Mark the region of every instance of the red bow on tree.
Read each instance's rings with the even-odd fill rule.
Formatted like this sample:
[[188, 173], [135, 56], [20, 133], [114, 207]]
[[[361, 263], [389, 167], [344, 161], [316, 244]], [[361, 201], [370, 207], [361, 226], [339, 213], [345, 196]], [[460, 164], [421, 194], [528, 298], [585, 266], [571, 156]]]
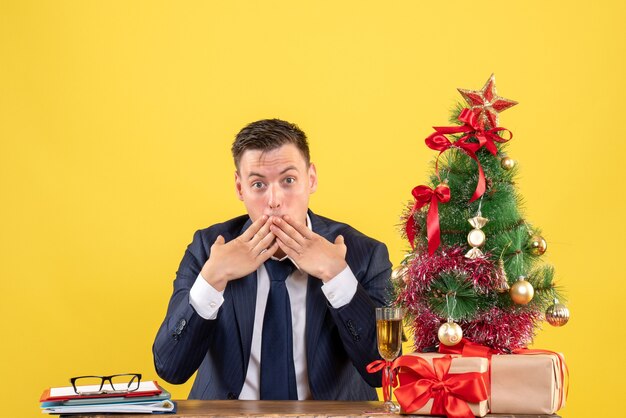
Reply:
[[[436, 170], [438, 173], [438, 160], [440, 155], [445, 151], [453, 147], [461, 149], [463, 151], [478, 164], [479, 176], [478, 182], [475, 190], [470, 200], [470, 204], [484, 194], [486, 189], [484, 172], [475, 152], [484, 146], [493, 156], [497, 155], [497, 149], [495, 142], [502, 143], [506, 142], [512, 138], [512, 134], [509, 130], [499, 127], [485, 130], [483, 124], [478, 120], [476, 115], [469, 108], [464, 108], [458, 118], [464, 125], [460, 126], [444, 127], [434, 127], [436, 132], [427, 137], [425, 141], [427, 146], [432, 149], [440, 151], [436, 164]], [[445, 135], [462, 133], [466, 134], [455, 142], [451, 142]], [[501, 131], [505, 131], [509, 133], [509, 138], [503, 138], [496, 133]], [[478, 142], [468, 142], [471, 137], [477, 138]]]
[[472, 372], [456, 374], [448, 374], [452, 360], [451, 356], [433, 359], [433, 367], [423, 358], [416, 356], [402, 356], [394, 361], [394, 368], [401, 368], [402, 372], [407, 374], [409, 379], [415, 380], [408, 384], [401, 384], [394, 393], [404, 412], [412, 413], [420, 409], [432, 398], [433, 402], [431, 414], [436, 415], [445, 415], [449, 418], [470, 418], [474, 415], [467, 403], [469, 402], [476, 403], [488, 399], [488, 392], [483, 378], [483, 374], [478, 372]]
[[440, 184], [434, 190], [429, 187], [424, 185], [416, 186], [412, 191], [415, 201], [414, 205], [407, 219], [405, 229], [407, 237], [413, 249], [416, 230], [414, 216], [415, 212], [424, 206], [430, 203], [427, 219], [427, 227], [428, 247], [429, 253], [431, 256], [440, 245], [440, 230], [438, 210], [438, 202], [447, 203], [450, 199], [450, 188], [445, 184]]

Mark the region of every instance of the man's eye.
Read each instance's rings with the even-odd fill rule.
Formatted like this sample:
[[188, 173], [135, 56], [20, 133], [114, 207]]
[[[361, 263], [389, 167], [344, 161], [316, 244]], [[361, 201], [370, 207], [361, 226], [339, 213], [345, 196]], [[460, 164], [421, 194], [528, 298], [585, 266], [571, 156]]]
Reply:
[[295, 183], [296, 179], [292, 177], [289, 177], [285, 179], [285, 181], [287, 184], [291, 184]]
[[252, 184], [252, 188], [254, 188], [259, 189], [263, 187], [263, 183], [261, 182], [255, 182]]

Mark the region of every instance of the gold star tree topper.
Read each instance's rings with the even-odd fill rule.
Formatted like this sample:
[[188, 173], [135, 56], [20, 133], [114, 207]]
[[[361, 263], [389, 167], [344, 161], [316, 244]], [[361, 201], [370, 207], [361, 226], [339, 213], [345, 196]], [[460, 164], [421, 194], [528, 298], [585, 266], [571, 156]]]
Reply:
[[462, 89], [457, 89], [467, 102], [474, 113], [477, 117], [480, 123], [482, 123], [485, 129], [498, 127], [498, 114], [503, 111], [519, 103], [518, 102], [498, 96], [495, 83], [495, 76], [493, 73], [480, 91]]

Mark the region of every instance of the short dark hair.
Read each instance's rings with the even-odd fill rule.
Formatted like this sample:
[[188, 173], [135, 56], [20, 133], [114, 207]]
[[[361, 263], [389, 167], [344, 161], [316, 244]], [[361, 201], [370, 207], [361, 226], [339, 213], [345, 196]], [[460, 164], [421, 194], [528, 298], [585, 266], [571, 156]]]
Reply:
[[270, 151], [280, 147], [286, 144], [293, 144], [299, 149], [303, 156], [308, 167], [310, 163], [310, 153], [307, 138], [304, 132], [295, 124], [278, 119], [264, 119], [249, 124], [240, 131], [236, 136], [231, 148], [231, 150], [237, 170], [239, 170], [239, 165], [241, 157], [246, 150], [255, 150]]

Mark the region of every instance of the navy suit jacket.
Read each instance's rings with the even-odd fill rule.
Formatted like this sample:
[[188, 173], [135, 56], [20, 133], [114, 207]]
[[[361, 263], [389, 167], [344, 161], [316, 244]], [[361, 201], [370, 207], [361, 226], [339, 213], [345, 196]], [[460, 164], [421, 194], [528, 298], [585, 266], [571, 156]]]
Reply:
[[[196, 232], [180, 264], [166, 316], [157, 334], [153, 347], [154, 363], [158, 375], [169, 383], [182, 384], [198, 371], [189, 399], [237, 399], [243, 386], [249, 361], [255, 310], [257, 282], [256, 271], [243, 278], [229, 282], [224, 292], [224, 301], [215, 320], [206, 320], [199, 316], [189, 303], [189, 292], [210, 253], [210, 248], [219, 234], [228, 242], [239, 236], [250, 224], [249, 217], [245, 215]], [[313, 398], [323, 400], [377, 400], [375, 388], [381, 385], [381, 373], [370, 374], [365, 370], [368, 363], [379, 358], [376, 343], [375, 307], [383, 306], [389, 297], [391, 265], [385, 245], [362, 234], [348, 225], [315, 215], [309, 211], [314, 232], [333, 242], [338, 235], [343, 235], [347, 248], [346, 261], [358, 281], [357, 291], [350, 303], [338, 309], [331, 307], [321, 289], [322, 281], [309, 275], [306, 299], [306, 348], [309, 385]]]

